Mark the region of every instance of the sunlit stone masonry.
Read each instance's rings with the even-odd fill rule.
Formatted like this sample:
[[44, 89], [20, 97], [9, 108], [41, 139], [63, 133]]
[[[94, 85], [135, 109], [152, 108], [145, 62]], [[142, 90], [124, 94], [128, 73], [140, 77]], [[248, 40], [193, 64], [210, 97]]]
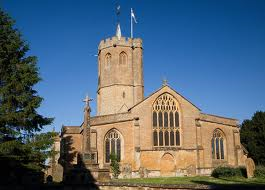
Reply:
[[75, 175], [83, 171], [79, 168], [88, 169], [96, 180], [107, 179], [110, 174], [110, 154], [116, 154], [120, 164], [121, 173], [119, 177], [124, 178], [171, 176], [202, 175], [209, 175], [214, 168], [221, 165], [238, 166], [245, 165], [247, 154], [240, 141], [238, 120], [204, 113], [195, 105], [173, 89], [164, 81], [161, 87], [148, 96], [144, 98], [143, 65], [143, 51], [142, 38], [126, 38], [119, 35], [100, 41], [98, 48], [98, 80], [97, 101], [97, 116], [90, 116], [89, 98], [85, 98], [86, 106], [84, 112], [84, 122], [75, 126], [63, 126], [61, 131], [60, 144], [56, 149], [61, 153], [53, 167], [52, 173], [56, 174], [56, 168], [63, 167], [58, 172], [63, 172], [64, 178], [68, 171], [74, 171]]

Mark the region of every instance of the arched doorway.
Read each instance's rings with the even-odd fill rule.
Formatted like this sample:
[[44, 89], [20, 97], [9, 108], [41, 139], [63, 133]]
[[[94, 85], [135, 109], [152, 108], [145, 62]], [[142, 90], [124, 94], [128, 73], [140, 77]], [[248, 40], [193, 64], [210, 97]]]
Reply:
[[173, 156], [169, 153], [165, 153], [162, 157], [160, 161], [160, 166], [161, 176], [174, 176], [175, 170], [175, 161]]

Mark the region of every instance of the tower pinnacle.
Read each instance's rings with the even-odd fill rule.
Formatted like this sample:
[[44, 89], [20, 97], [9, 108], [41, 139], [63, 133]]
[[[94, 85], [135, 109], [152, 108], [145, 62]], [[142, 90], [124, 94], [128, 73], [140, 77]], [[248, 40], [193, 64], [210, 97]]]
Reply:
[[121, 35], [120, 23], [118, 23], [116, 31], [116, 36], [120, 41]]

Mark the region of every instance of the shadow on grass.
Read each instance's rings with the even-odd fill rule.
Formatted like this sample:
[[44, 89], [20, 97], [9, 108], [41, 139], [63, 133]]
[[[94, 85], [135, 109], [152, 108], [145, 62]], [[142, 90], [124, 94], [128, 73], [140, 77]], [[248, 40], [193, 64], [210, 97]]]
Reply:
[[[264, 181], [265, 181], [264, 179], [263, 182], [259, 181], [259, 179], [251, 179], [254, 181], [248, 181], [248, 179], [243, 179], [241, 180], [237, 179], [219, 178], [212, 178], [218, 180], [218, 181], [214, 182], [216, 181], [198, 180], [191, 180], [192, 183], [200, 184], [205, 185], [209, 185], [210, 187], [210, 189], [239, 189], [237, 190], [246, 189], [260, 189], [264, 190], [265, 189], [265, 185]], [[220, 180], [224, 181], [223, 182], [222, 184]], [[242, 181], [243, 180], [245, 181]]]
[[[26, 190], [34, 190], [38, 189], [47, 190], [51, 190], [55, 189], [62, 190], [66, 188], [75, 189], [85, 189], [98, 190], [99, 188], [96, 183], [95, 179], [91, 173], [86, 167], [81, 155], [72, 147], [73, 142], [72, 137], [67, 137], [62, 140], [64, 140], [64, 147], [63, 154], [61, 154], [59, 159], [59, 163], [63, 168], [63, 181], [59, 183], [54, 183], [52, 178], [53, 177], [49, 176], [49, 183], [45, 183], [44, 178], [44, 172], [40, 171], [36, 171], [24, 166], [25, 164], [29, 164], [34, 161], [27, 159], [14, 159], [17, 157], [11, 157], [7, 155], [0, 155], [0, 189], [3, 190], [15, 189]], [[15, 150], [17, 155], [23, 155], [23, 153], [17, 152], [20, 150]], [[73, 164], [77, 155], [77, 164]]]

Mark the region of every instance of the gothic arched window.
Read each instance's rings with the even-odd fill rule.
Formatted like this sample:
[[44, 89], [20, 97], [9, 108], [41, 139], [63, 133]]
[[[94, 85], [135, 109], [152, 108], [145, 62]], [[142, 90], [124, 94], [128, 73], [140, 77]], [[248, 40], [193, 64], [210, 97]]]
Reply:
[[110, 163], [110, 156], [111, 154], [115, 154], [117, 157], [118, 161], [120, 161], [121, 157], [121, 138], [118, 132], [114, 130], [110, 130], [112, 131], [109, 131], [105, 138], [105, 161], [106, 163]]
[[105, 67], [108, 68], [110, 67], [111, 61], [111, 54], [109, 53], [107, 53], [105, 57]]
[[152, 110], [153, 119], [152, 117], [153, 123], [153, 144], [154, 146], [165, 147], [176, 146], [180, 146], [180, 134], [179, 130], [180, 126], [179, 109], [178, 103], [175, 98], [171, 95], [167, 93], [163, 94], [157, 98], [153, 105], [153, 112]]
[[224, 144], [225, 138], [222, 132], [218, 129], [217, 129], [213, 132], [213, 136], [211, 141], [212, 151], [212, 158], [215, 159], [224, 159], [225, 155], [224, 154], [225, 150], [224, 149]]
[[153, 126], [156, 127], [157, 127], [157, 113], [155, 112], [153, 112]]
[[119, 56], [119, 64], [124, 65], [128, 64], [127, 63], [127, 54], [125, 52], [121, 52]]

